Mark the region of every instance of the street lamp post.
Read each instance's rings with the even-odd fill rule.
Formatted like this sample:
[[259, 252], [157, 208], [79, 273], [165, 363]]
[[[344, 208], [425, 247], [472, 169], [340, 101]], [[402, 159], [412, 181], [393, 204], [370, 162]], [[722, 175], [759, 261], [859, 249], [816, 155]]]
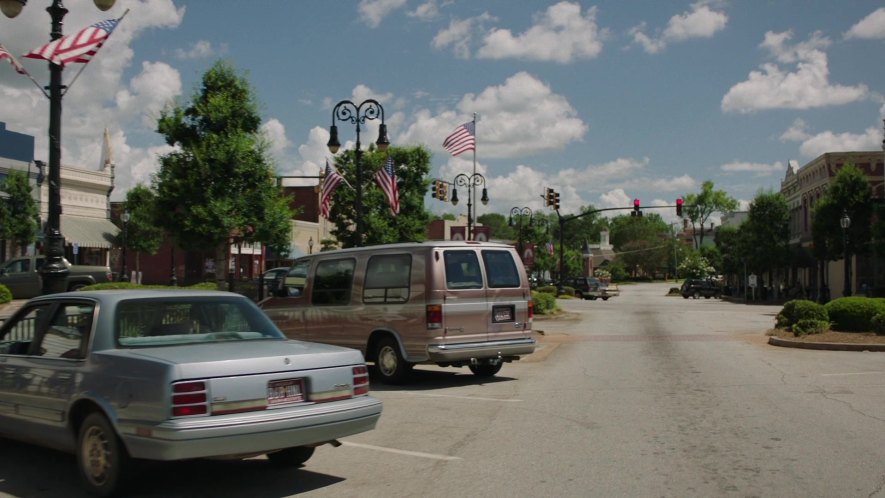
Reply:
[[531, 224], [533, 219], [533, 213], [531, 209], [527, 207], [520, 208], [518, 207], [513, 207], [510, 212], [510, 215], [508, 221], [508, 225], [512, 227], [514, 226], [514, 216], [518, 217], [517, 222], [517, 245], [521, 258], [523, 254], [523, 242], [522, 231], [523, 225], [522, 221], [525, 216], [529, 216], [529, 224]]
[[843, 212], [840, 222], [843, 232], [844, 254], [844, 282], [843, 297], [852, 296], [851, 285], [851, 266], [849, 246], [849, 229], [851, 224], [851, 220], [846, 209]]
[[[48, 294], [66, 291], [66, 278], [69, 271], [63, 261], [65, 241], [60, 229], [61, 201], [60, 202], [61, 134], [62, 99], [64, 86], [62, 80], [63, 66], [49, 62], [50, 77], [49, 90], [50, 110], [48, 134], [49, 142], [49, 189], [47, 225], [45, 229], [44, 252], [46, 260], [40, 271], [43, 282], [43, 293]], [[63, 37], [63, 20], [68, 11], [60, 0], [55, 0], [46, 9], [51, 18], [51, 29], [50, 36], [51, 42]], [[15, 18], [25, 5], [27, 0], [0, 0], [0, 11], [9, 18]], [[94, 0], [96, 7], [103, 11], [110, 9], [116, 0]]]
[[[489, 201], [486, 185], [486, 181], [483, 175], [476, 173], [469, 175], [461, 173], [456, 176], [453, 183], [456, 186], [468, 187], [468, 219], [467, 240], [474, 240], [474, 236], [473, 203], [473, 188], [480, 185], [483, 187], [481, 201], [483, 205], [487, 205]], [[457, 188], [453, 188], [451, 202], [453, 206], [457, 205], [459, 201], [457, 195]]]
[[380, 119], [379, 134], [376, 144], [380, 151], [385, 151], [389, 145], [386, 126], [384, 122], [384, 110], [380, 103], [373, 99], [367, 99], [358, 105], [349, 100], [344, 100], [337, 103], [332, 112], [332, 124], [330, 128], [330, 138], [327, 144], [329, 151], [333, 154], [337, 153], [341, 145], [338, 139], [336, 120], [349, 122], [356, 125], [355, 166], [356, 183], [355, 187], [356, 197], [355, 204], [356, 246], [362, 245], [363, 241], [362, 177], [361, 160], [362, 155], [360, 138], [361, 126], [368, 120]]
[[124, 211], [121, 216], [121, 220], [123, 223], [122, 252], [122, 257], [120, 281], [128, 281], [127, 254], [127, 240], [128, 222], [130, 218], [128, 211]]

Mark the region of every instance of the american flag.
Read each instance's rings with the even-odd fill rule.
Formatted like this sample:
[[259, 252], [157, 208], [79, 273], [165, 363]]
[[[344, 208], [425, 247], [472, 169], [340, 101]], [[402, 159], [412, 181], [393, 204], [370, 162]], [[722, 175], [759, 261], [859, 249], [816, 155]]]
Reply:
[[385, 164], [375, 175], [376, 180], [387, 198], [390, 205], [390, 209], [393, 216], [397, 215], [399, 211], [399, 206], [398, 191], [396, 183], [395, 169], [393, 159], [389, 156]]
[[7, 49], [0, 44], [0, 61], [4, 60], [4, 59], [8, 60], [19, 74], [26, 74], [25, 70], [18, 62], [7, 50]]
[[75, 34], [64, 36], [28, 53], [24, 57], [36, 59], [45, 59], [57, 65], [64, 66], [69, 63], [88, 63], [117, 26], [119, 19], [112, 19], [99, 22], [88, 27]]
[[329, 164], [327, 160], [324, 178], [321, 190], [320, 201], [320, 212], [323, 217], [329, 218], [330, 210], [330, 205], [332, 194], [336, 187], [343, 181], [343, 177], [333, 168]]
[[472, 120], [458, 127], [447, 137], [443, 143], [443, 147], [454, 156], [457, 156], [463, 152], [470, 150], [475, 150], [475, 123]]

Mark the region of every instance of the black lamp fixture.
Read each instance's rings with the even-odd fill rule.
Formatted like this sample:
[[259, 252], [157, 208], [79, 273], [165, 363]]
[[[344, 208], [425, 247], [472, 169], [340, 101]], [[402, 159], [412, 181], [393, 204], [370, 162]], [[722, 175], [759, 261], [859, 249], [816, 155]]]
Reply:
[[120, 281], [129, 281], [127, 262], [127, 240], [128, 223], [130, 219], [129, 211], [124, 211], [121, 215], [121, 221], [123, 222], [122, 243], [122, 251], [121, 260], [122, 258], [121, 268]]
[[[462, 174], [457, 174], [452, 185], [457, 186], [468, 187], [468, 231], [467, 236], [468, 240], [474, 240], [473, 221], [473, 204], [472, 197], [473, 187], [483, 185], [481, 201], [483, 205], [487, 205], [489, 201], [486, 185], [486, 181], [483, 175], [476, 173], [470, 175]], [[454, 206], [458, 204], [457, 188], [453, 186], [451, 202]]]
[[[61, 186], [61, 123], [63, 90], [62, 77], [63, 66], [49, 61], [50, 77], [49, 88], [50, 110], [48, 136], [49, 148], [48, 171], [49, 188], [47, 225], [44, 231], [45, 235], [44, 253], [46, 261], [40, 271], [43, 282], [43, 294], [49, 294], [66, 291], [66, 278], [69, 271], [63, 260], [65, 244], [65, 240], [60, 230], [61, 200], [60, 192]], [[51, 16], [51, 25], [50, 38], [52, 42], [63, 36], [63, 20], [68, 11], [63, 5], [61, 0], [53, 0], [50, 6], [45, 9]], [[6, 17], [16, 18], [27, 3], [27, 0], [0, 0], [0, 10]], [[116, 0], [93, 0], [98, 10], [105, 11], [114, 6]]]
[[381, 123], [379, 127], [379, 134], [375, 143], [379, 151], [386, 151], [390, 143], [387, 134], [387, 128], [384, 122], [384, 110], [380, 103], [373, 99], [368, 99], [357, 105], [349, 100], [340, 101], [334, 107], [332, 113], [332, 123], [329, 130], [330, 137], [327, 143], [328, 150], [335, 155], [340, 149], [341, 144], [338, 137], [338, 130], [335, 119], [348, 122], [356, 125], [355, 162], [356, 183], [355, 187], [356, 195], [355, 206], [356, 246], [361, 246], [363, 241], [362, 200], [362, 175], [361, 158], [362, 154], [360, 138], [361, 126], [368, 120], [380, 119]]
[[843, 231], [844, 253], [844, 281], [843, 296], [847, 297], [852, 295], [851, 286], [851, 264], [849, 248], [849, 229], [851, 225], [851, 220], [846, 209], [843, 213], [840, 219], [840, 225]]

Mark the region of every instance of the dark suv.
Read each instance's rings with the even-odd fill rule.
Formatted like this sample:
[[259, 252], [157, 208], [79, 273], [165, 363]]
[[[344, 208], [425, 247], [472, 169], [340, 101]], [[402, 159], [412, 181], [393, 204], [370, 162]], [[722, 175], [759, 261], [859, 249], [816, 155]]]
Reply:
[[693, 297], [697, 299], [701, 297], [708, 299], [712, 297], [719, 298], [721, 295], [721, 289], [716, 283], [710, 280], [700, 279], [686, 279], [682, 285], [681, 290], [681, 295], [685, 298]]

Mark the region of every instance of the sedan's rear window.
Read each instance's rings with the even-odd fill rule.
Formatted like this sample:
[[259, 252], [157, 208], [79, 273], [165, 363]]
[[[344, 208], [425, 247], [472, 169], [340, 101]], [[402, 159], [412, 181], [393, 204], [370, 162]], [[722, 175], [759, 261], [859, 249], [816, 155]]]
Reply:
[[116, 330], [118, 345], [125, 347], [147, 347], [185, 344], [239, 341], [284, 338], [275, 326], [257, 309], [240, 300], [199, 299], [176, 298], [172, 299], [137, 299], [125, 301], [118, 305], [116, 317]]

